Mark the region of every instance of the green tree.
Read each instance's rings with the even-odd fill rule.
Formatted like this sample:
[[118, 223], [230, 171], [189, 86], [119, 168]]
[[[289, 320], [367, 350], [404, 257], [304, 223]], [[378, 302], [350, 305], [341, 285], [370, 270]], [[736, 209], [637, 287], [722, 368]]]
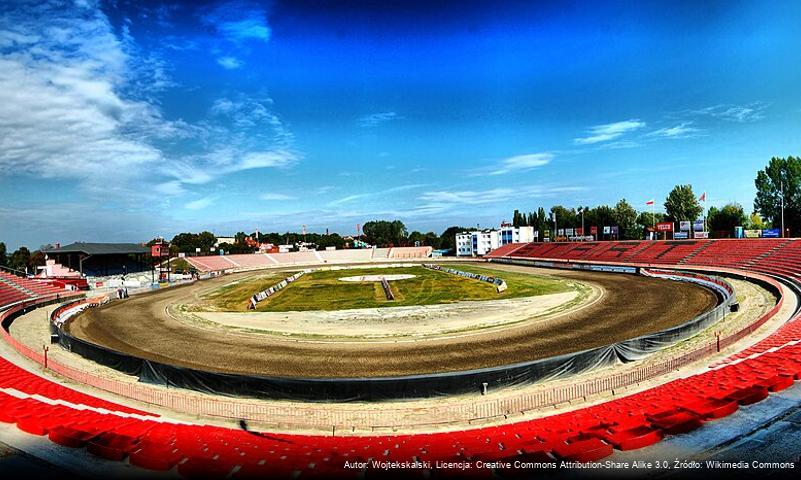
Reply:
[[201, 248], [200, 252], [203, 254], [208, 254], [216, 242], [216, 238], [212, 233], [205, 231], [199, 234], [189, 233], [187, 232], [176, 235], [171, 242], [171, 251], [173, 251], [173, 247], [177, 252], [190, 253], [195, 253], [197, 248]]
[[8, 267], [16, 270], [23, 271], [27, 271], [30, 264], [31, 253], [28, 248], [23, 246], [18, 249], [14, 252], [11, 255], [8, 262]]
[[746, 229], [757, 230], [761, 230], [767, 228], [766, 224], [760, 215], [755, 212], [750, 215], [750, 216], [746, 225]]
[[6, 244], [4, 242], [0, 242], [0, 266], [7, 266], [8, 263], [7, 250]]
[[747, 225], [747, 218], [741, 205], [736, 203], [730, 203], [719, 209], [715, 207], [710, 207], [707, 217], [707, 224], [710, 231], [714, 233], [716, 237], [733, 237], [734, 227]]
[[331, 233], [327, 235], [321, 235], [316, 242], [318, 246], [322, 249], [333, 246], [339, 249], [344, 248], [345, 241], [339, 234], [335, 233]]
[[36, 273], [37, 269], [36, 267], [43, 266], [46, 264], [45, 255], [41, 249], [34, 251], [31, 255], [28, 265], [33, 273]]
[[413, 232], [409, 234], [408, 239], [409, 244], [414, 246], [417, 241], [421, 245], [423, 245], [424, 237], [423, 233], [422, 233], [418, 231], [413, 231]]
[[624, 240], [637, 239], [643, 238], [642, 230], [637, 223], [638, 216], [637, 212], [632, 205], [628, 203], [625, 199], [622, 199], [615, 205], [613, 215], [615, 223], [619, 228], [619, 238]]
[[515, 209], [513, 213], [513, 218], [512, 220], [513, 226], [518, 227], [522, 225], [522, 220], [523, 216], [519, 211], [518, 209]]
[[439, 249], [441, 241], [440, 237], [436, 235], [436, 233], [430, 231], [425, 234], [423, 241], [423, 245], [430, 246], [435, 249]]
[[772, 224], [773, 228], [781, 228], [782, 193], [783, 189], [785, 227], [797, 234], [801, 229], [801, 157], [790, 156], [786, 158], [772, 157], [765, 169], [759, 171], [755, 180], [755, 184], [757, 192], [754, 202], [754, 208], [761, 217]]
[[667, 197], [664, 205], [668, 219], [675, 222], [682, 221], [694, 221], [700, 216], [703, 210], [699, 204], [691, 185], [676, 185]]
[[[576, 210], [571, 208], [569, 209], [561, 205], [557, 205], [550, 208], [551, 215], [556, 214], [557, 227], [558, 229], [567, 228], [573, 228], [580, 225], [580, 219], [577, 220], [577, 214]], [[553, 226], [552, 217], [549, 218], [552, 227]]]
[[545, 210], [543, 207], [539, 207], [537, 211], [536, 220], [534, 224], [535, 228], [539, 233], [539, 239], [541, 242], [544, 237], [544, 230], [550, 230], [548, 227], [548, 218]]
[[449, 227], [441, 234], [439, 248], [445, 250], [449, 250], [455, 252], [455, 237], [457, 233], [463, 232], [469, 230], [468, 228], [457, 226]]
[[585, 226], [589, 232], [591, 226], [598, 226], [598, 231], [597, 238], [601, 239], [604, 238], [603, 229], [604, 226], [611, 226], [616, 224], [615, 213], [614, 209], [606, 205], [600, 205], [588, 210], [585, 214]]
[[373, 245], [390, 246], [397, 246], [402, 244], [408, 235], [405, 225], [400, 220], [390, 221], [380, 220], [378, 221], [368, 221], [363, 225], [362, 229], [366, 242]]
[[644, 232], [653, 227], [656, 223], [665, 222], [665, 214], [658, 212], [648, 212], [640, 212], [637, 219], [637, 224], [642, 227], [643, 231]]
[[201, 249], [202, 251], [207, 252], [214, 246], [217, 240], [215, 235], [208, 231], [204, 231], [197, 235], [197, 244]]

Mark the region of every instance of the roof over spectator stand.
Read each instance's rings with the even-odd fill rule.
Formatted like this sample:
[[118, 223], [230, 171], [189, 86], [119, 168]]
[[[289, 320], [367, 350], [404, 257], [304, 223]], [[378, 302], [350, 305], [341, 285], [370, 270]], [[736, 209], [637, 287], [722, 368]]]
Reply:
[[52, 248], [42, 249], [43, 253], [51, 254], [62, 253], [84, 253], [88, 255], [106, 255], [149, 254], [150, 251], [148, 247], [133, 243], [98, 243], [77, 242], [57, 248]]

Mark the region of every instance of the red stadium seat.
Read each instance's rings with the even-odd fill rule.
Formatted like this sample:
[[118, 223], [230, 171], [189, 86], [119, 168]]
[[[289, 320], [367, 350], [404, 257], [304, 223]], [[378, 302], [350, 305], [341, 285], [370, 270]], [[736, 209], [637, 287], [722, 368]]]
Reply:
[[[740, 406], [749, 405], [792, 385], [801, 371], [801, 319], [795, 317], [762, 340], [718, 363], [715, 368], [642, 391], [576, 410], [506, 425], [452, 432], [414, 435], [384, 435], [341, 437], [278, 434], [260, 435], [235, 429], [206, 425], [189, 425], [160, 420], [157, 416], [67, 388], [0, 358], [0, 387], [7, 389], [0, 393], [0, 420], [33, 435], [46, 436], [54, 443], [72, 448], [85, 448], [92, 453], [111, 460], [128, 459], [133, 466], [162, 471], [176, 469], [181, 476], [192, 478], [217, 478], [340, 477], [343, 461], [402, 460], [515, 459], [537, 461], [560, 459], [583, 462], [601, 459], [617, 450], [631, 450], [654, 444], [667, 435], [681, 434], [699, 428], [705, 423], [733, 414]], [[801, 241], [780, 239], [677, 242], [592, 242], [585, 244], [520, 244], [497, 250], [495, 258], [536, 258], [566, 260], [585, 260], [633, 264], [647, 263], [736, 267], [756, 272], [770, 272], [786, 278], [801, 278]], [[18, 297], [33, 298], [48, 290], [22, 282], [15, 288], [0, 280], [0, 306], [13, 304]], [[435, 478], [443, 472], [421, 470], [390, 472], [408, 479], [409, 474]], [[387, 476], [382, 470], [365, 469], [343, 472], [353, 476]], [[478, 476], [492, 477], [491, 470], [470, 472]], [[146, 415], [140, 419], [130, 414]]]

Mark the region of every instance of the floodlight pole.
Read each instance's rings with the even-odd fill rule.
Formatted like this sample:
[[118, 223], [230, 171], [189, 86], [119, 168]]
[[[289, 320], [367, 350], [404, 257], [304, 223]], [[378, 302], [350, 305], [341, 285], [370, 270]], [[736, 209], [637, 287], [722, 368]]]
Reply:
[[555, 242], [557, 239], [557, 230], [558, 232], [557, 225], [557, 220], [556, 213], [554, 212], [552, 212], [552, 216], [554, 224], [554, 233], [553, 237]]
[[784, 238], [785, 236], [785, 220], [784, 216], [785, 200], [783, 186], [783, 178], [780, 182], [781, 202], [781, 226], [782, 232], [781, 237]]
[[651, 204], [652, 214], [652, 233], [653, 235], [652, 239], [658, 239], [658, 235], [656, 231], [655, 224], [655, 200], [653, 200]]

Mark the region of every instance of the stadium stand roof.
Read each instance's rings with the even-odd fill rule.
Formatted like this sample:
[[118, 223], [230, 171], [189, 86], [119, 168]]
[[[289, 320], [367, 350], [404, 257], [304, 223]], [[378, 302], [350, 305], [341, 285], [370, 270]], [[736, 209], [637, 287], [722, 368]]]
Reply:
[[42, 249], [43, 253], [65, 267], [78, 271], [82, 274], [93, 276], [103, 276], [123, 274], [146, 271], [152, 269], [149, 263], [150, 251], [148, 247], [132, 243], [98, 243], [76, 242], [68, 245], [56, 248]]
[[77, 242], [57, 248], [42, 249], [43, 253], [53, 254], [56, 253], [84, 253], [88, 255], [145, 254], [151, 252], [148, 248], [139, 244], [129, 243], [98, 243]]

